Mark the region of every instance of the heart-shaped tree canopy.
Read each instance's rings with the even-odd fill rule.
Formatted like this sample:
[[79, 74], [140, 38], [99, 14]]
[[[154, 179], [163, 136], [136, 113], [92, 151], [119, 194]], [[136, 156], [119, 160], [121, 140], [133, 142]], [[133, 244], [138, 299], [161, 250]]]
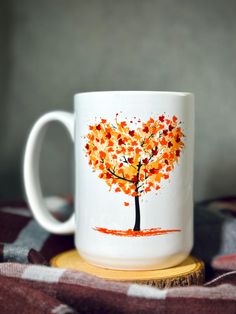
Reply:
[[143, 193], [147, 193], [153, 189], [159, 190], [161, 179], [169, 179], [169, 174], [173, 169], [180, 156], [181, 151], [184, 146], [183, 139], [184, 135], [181, 127], [181, 123], [175, 115], [171, 118], [165, 116], [164, 114], [155, 119], [151, 117], [148, 121], [144, 122], [135, 118], [131, 120], [118, 121], [118, 113], [112, 123], [104, 119], [100, 119], [99, 122], [89, 126], [89, 131], [86, 137], [87, 142], [85, 146], [86, 151], [86, 155], [93, 170], [98, 172], [98, 176], [105, 181], [110, 188], [114, 187], [114, 192], [121, 192], [134, 197], [139, 196]]

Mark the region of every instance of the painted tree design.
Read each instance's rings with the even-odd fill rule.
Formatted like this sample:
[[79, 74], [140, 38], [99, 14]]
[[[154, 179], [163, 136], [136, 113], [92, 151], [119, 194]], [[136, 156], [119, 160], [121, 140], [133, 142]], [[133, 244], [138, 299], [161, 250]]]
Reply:
[[[98, 176], [105, 181], [108, 186], [116, 192], [122, 192], [133, 197], [135, 204], [135, 223], [133, 229], [135, 231], [140, 231], [140, 204], [139, 199], [142, 194], [150, 192], [152, 189], [159, 190], [161, 180], [165, 180], [169, 179], [169, 175], [179, 158], [184, 145], [183, 139], [184, 135], [181, 127], [181, 123], [175, 115], [171, 118], [163, 114], [156, 119], [151, 117], [147, 122], [142, 122], [137, 118], [127, 121], [118, 121], [118, 115], [117, 113], [113, 124], [103, 118], [93, 125], [89, 125], [89, 132], [85, 138], [87, 142], [85, 146], [87, 156], [89, 160], [89, 164], [93, 170], [98, 172]], [[128, 206], [130, 204], [125, 202], [124, 205]]]

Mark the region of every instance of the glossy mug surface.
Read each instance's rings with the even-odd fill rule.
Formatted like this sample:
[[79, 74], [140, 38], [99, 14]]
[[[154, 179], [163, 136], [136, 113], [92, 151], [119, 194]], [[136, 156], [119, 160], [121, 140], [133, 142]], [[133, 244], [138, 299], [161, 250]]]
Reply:
[[[29, 205], [36, 219], [48, 231], [59, 234], [75, 233], [75, 245], [82, 257], [88, 262], [98, 266], [116, 269], [136, 270], [166, 268], [176, 265], [185, 259], [190, 252], [193, 244], [193, 161], [194, 139], [194, 99], [192, 94], [177, 92], [119, 91], [112, 92], [96, 92], [76, 94], [74, 98], [74, 113], [70, 113], [58, 111], [45, 114], [35, 124], [30, 133], [26, 146], [24, 162], [24, 180], [26, 193]], [[46, 127], [52, 121], [57, 121], [63, 124], [68, 130], [74, 143], [75, 157], [75, 212], [68, 221], [61, 223], [51, 216], [45, 206], [39, 182], [38, 165], [41, 146]]]

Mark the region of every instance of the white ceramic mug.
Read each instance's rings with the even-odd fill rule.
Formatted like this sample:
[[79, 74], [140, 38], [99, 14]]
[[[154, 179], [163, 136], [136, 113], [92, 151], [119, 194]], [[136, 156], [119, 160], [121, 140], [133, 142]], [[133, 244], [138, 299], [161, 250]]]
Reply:
[[[24, 162], [24, 182], [29, 205], [35, 217], [41, 226], [53, 233], [62, 234], [75, 233], [75, 244], [81, 256], [87, 261], [95, 265], [109, 268], [133, 270], [166, 268], [176, 265], [185, 259], [190, 252], [193, 244], [193, 161], [194, 139], [194, 102], [193, 95], [189, 93], [172, 92], [124, 91], [113, 91], [109, 92], [96, 92], [76, 94], [74, 98], [74, 113], [56, 111], [44, 115], [36, 122], [30, 133], [26, 147]], [[46, 128], [51, 121], [58, 121], [65, 126], [74, 142], [75, 152], [75, 212], [69, 220], [62, 223], [53, 218], [46, 208], [40, 186], [38, 169], [41, 145]]]

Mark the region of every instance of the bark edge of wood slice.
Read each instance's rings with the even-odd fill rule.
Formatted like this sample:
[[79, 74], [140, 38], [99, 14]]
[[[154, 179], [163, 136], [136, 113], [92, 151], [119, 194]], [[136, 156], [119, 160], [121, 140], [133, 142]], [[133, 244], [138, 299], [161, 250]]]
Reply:
[[57, 255], [50, 260], [51, 266], [60, 268], [64, 268], [81, 271], [91, 275], [93, 275], [103, 279], [131, 283], [144, 284], [161, 288], [165, 288], [181, 286], [200, 285], [204, 284], [205, 274], [205, 269], [203, 261], [195, 257], [191, 256], [187, 257], [182, 263], [176, 266], [166, 269], [138, 271], [113, 270], [95, 266], [88, 263], [82, 259], [76, 250], [70, 250]]

